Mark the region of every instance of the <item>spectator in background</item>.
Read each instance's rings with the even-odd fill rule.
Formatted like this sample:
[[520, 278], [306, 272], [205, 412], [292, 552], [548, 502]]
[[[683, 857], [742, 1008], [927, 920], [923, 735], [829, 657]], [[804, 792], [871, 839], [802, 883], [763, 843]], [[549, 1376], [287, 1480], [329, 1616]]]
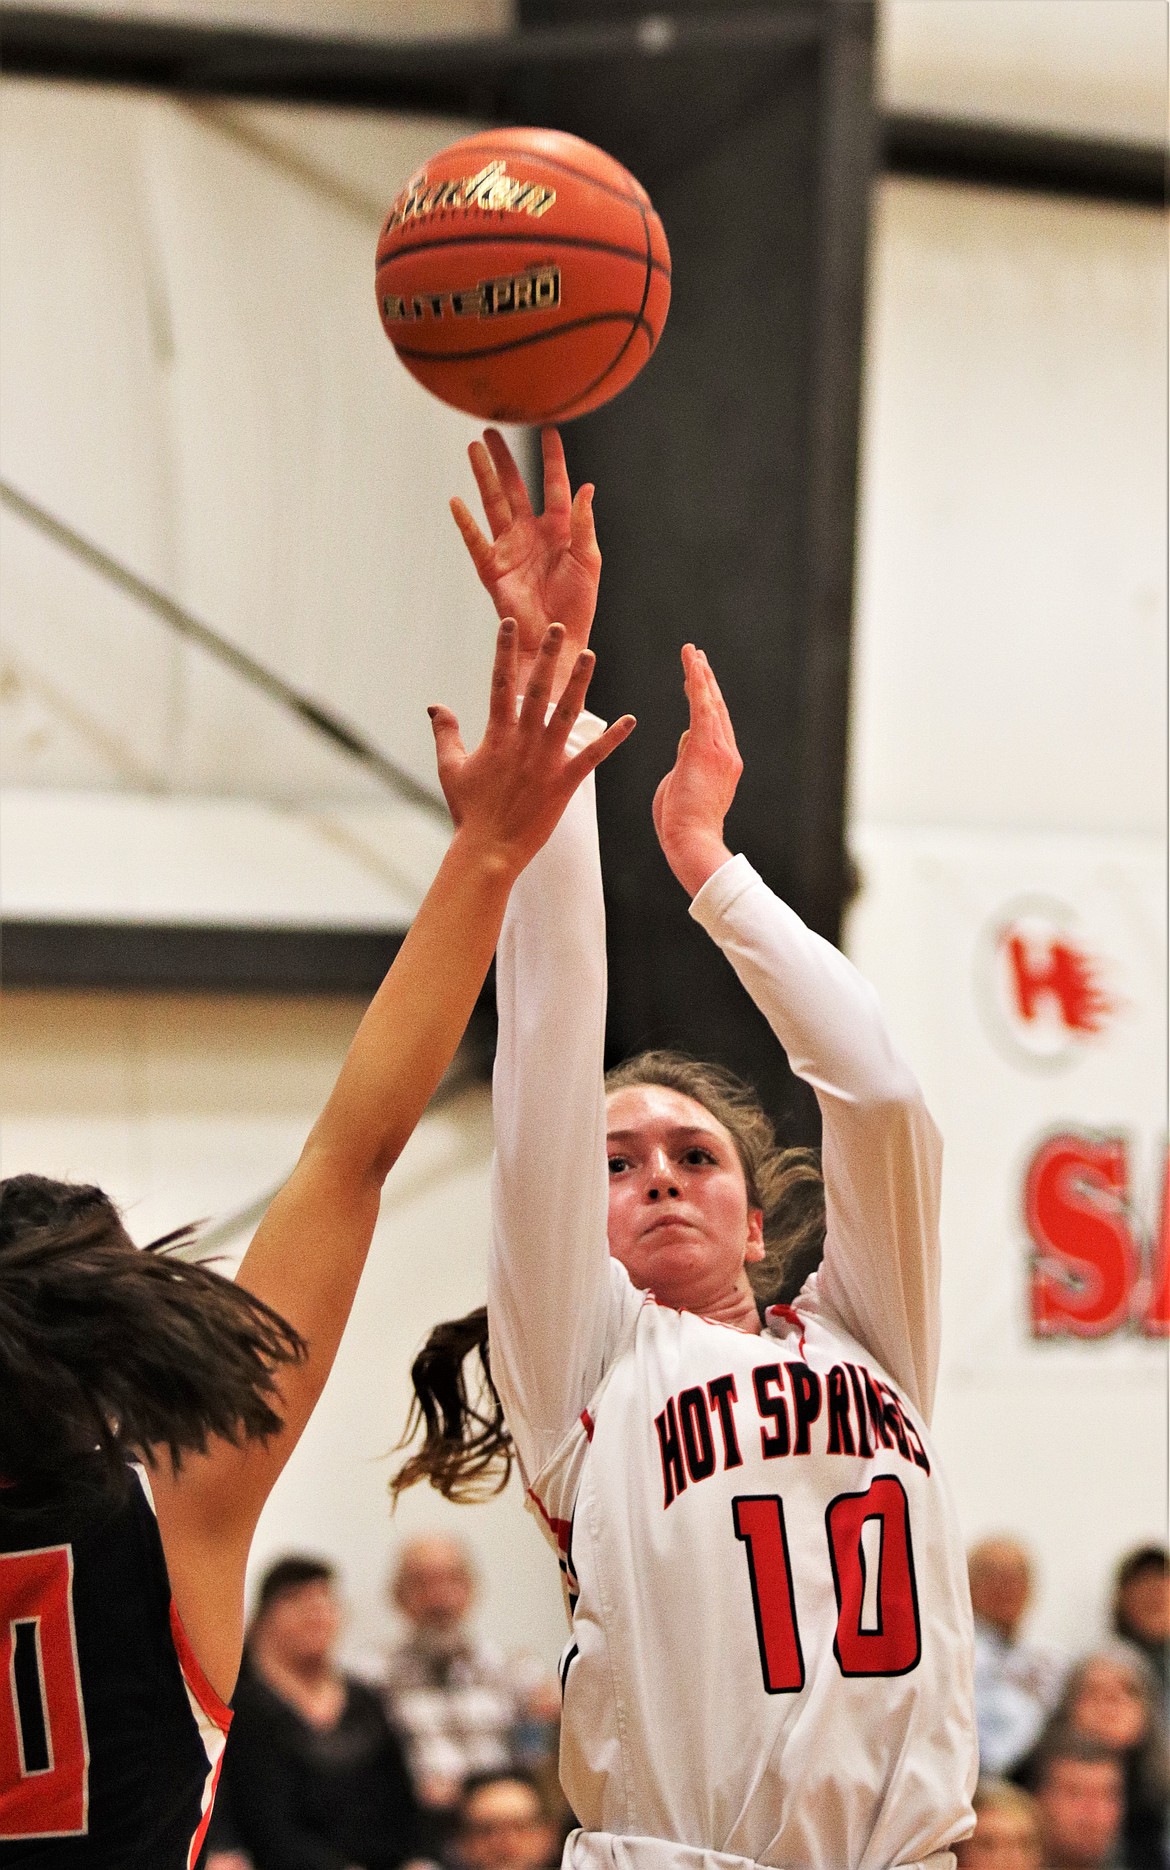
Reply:
[[1140, 1654], [1128, 1645], [1117, 1644], [1084, 1657], [1071, 1671], [1052, 1722], [1055, 1728], [1088, 1738], [1108, 1748], [1122, 1766], [1124, 1794], [1121, 1856], [1127, 1870], [1167, 1870], [1167, 1821], [1170, 1814], [1170, 1762], [1154, 1675]]
[[441, 1535], [412, 1538], [402, 1549], [390, 1583], [389, 1599], [408, 1625], [408, 1636], [390, 1653], [383, 1679], [387, 1711], [404, 1740], [417, 1797], [441, 1821], [452, 1818], [464, 1781], [472, 1774], [503, 1771], [517, 1765], [538, 1770], [555, 1747], [560, 1704], [555, 1681], [531, 1658], [509, 1658], [478, 1635], [470, 1621], [476, 1595], [476, 1576], [468, 1553], [461, 1541]]
[[457, 1809], [451, 1855], [458, 1870], [543, 1870], [559, 1861], [562, 1838], [557, 1825], [547, 1816], [537, 1784], [523, 1771], [472, 1774], [464, 1783]]
[[1032, 1563], [1026, 1548], [1013, 1538], [1001, 1536], [983, 1540], [971, 1549], [968, 1559], [970, 1588], [975, 1621], [974, 1689], [981, 1772], [991, 1776], [1008, 1774], [1034, 1746], [1058, 1697], [1063, 1670], [1053, 1653], [1022, 1642], [1019, 1631], [1032, 1594]]
[[209, 1861], [229, 1847], [246, 1853], [256, 1870], [390, 1870], [419, 1854], [419, 1814], [400, 1746], [388, 1723], [377, 1692], [342, 1675], [333, 1658], [341, 1623], [332, 1567], [321, 1560], [293, 1556], [272, 1565], [262, 1582], [234, 1705], [235, 1713], [222, 1771], [226, 1831], [209, 1838]]
[[1112, 1749], [1085, 1736], [1054, 1730], [1037, 1750], [1030, 1765], [1029, 1784], [1039, 1812], [1045, 1870], [1104, 1870], [1116, 1863], [1124, 1809], [1123, 1771]]
[[1140, 1651], [1157, 1679], [1164, 1718], [1170, 1720], [1170, 1553], [1165, 1546], [1151, 1544], [1136, 1548], [1122, 1559], [1117, 1570], [1112, 1608], [1112, 1627], [1116, 1635]]
[[1033, 1799], [1020, 1788], [1002, 1780], [981, 1778], [972, 1799], [976, 1817], [976, 1829], [968, 1838], [955, 1845], [957, 1870], [1041, 1870], [1043, 1862], [1039, 1812]]

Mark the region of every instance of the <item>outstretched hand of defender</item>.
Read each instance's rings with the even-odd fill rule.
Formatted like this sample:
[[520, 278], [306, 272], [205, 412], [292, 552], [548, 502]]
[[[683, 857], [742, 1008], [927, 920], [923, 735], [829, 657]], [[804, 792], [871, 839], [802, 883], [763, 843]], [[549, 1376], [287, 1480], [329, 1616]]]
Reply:
[[565, 627], [558, 675], [562, 685], [574, 660], [587, 646], [596, 605], [601, 566], [592, 513], [593, 486], [585, 483], [572, 496], [561, 439], [555, 428], [542, 429], [544, 488], [543, 513], [535, 514], [524, 481], [503, 436], [491, 427], [468, 448], [491, 538], [486, 537], [462, 499], [451, 499], [451, 510], [478, 574], [501, 618], [516, 619], [519, 677], [525, 682], [549, 625], [557, 621]]
[[743, 766], [727, 707], [705, 654], [688, 643], [681, 650], [690, 723], [681, 737], [674, 766], [658, 785], [653, 804], [654, 825], [662, 849], [675, 876], [692, 897], [730, 856], [723, 834], [724, 820], [734, 797]]
[[577, 654], [554, 708], [548, 713], [568, 632], [558, 622], [545, 629], [527, 675], [525, 696], [517, 715], [515, 700], [520, 675], [520, 628], [508, 617], [500, 624], [490, 692], [489, 716], [483, 740], [470, 755], [463, 745], [456, 716], [443, 706], [430, 709], [440, 782], [458, 832], [474, 840], [508, 877], [515, 876], [549, 837], [577, 786], [630, 734], [635, 717], [625, 714], [575, 756], [566, 752], [567, 739], [583, 707], [596, 658], [586, 649]]

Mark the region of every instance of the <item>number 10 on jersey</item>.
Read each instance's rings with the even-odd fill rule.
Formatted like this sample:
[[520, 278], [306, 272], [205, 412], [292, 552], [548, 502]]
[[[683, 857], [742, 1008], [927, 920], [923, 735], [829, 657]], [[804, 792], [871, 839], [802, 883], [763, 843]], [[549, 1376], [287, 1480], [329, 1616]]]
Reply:
[[[916, 1667], [922, 1650], [907, 1496], [898, 1478], [879, 1475], [865, 1492], [839, 1495], [825, 1510], [826, 1536], [838, 1610], [833, 1652], [845, 1677], [901, 1676]], [[782, 1498], [778, 1495], [739, 1495], [732, 1502], [734, 1531], [746, 1550], [764, 1687], [768, 1693], [793, 1693], [804, 1687], [805, 1665], [798, 1624]]]

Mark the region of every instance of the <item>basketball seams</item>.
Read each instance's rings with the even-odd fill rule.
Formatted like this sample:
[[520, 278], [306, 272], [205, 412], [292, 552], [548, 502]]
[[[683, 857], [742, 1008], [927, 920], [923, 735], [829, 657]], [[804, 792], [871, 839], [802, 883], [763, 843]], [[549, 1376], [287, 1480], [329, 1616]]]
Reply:
[[[398, 357], [436, 365], [457, 362], [468, 362], [499, 355], [534, 345], [599, 324], [629, 322], [631, 329], [622, 348], [597, 381], [604, 380], [620, 359], [639, 325], [647, 331], [653, 349], [653, 336], [647, 320], [631, 310], [596, 313], [489, 347], [480, 349], [440, 353], [393, 344]], [[573, 402], [596, 386], [596, 381], [573, 396]]]
[[[559, 246], [608, 254], [642, 265], [644, 254], [636, 249], [570, 235], [551, 235], [543, 237], [526, 230], [517, 232], [454, 233], [450, 236], [400, 246], [376, 259], [376, 278], [387, 267], [399, 260], [414, 254], [456, 246], [460, 247], [497, 244], [526, 244], [544, 250]], [[651, 265], [669, 280], [671, 276], [670, 268], [660, 260], [652, 259]]]
[[[652, 261], [650, 228], [646, 212], [642, 210], [643, 227], [646, 240], [645, 262], [646, 266], [642, 297], [637, 316], [617, 354], [601, 374], [552, 412], [554, 418], [562, 414], [564, 410], [575, 407], [587, 398], [591, 397], [617, 368], [628, 351], [637, 330], [641, 328], [649, 332], [649, 325], [644, 315], [652, 273]], [[651, 334], [649, 342], [649, 354], [653, 353], [655, 341]]]
[[[577, 397], [553, 410], [545, 420], [558, 421], [573, 419], [576, 415], [590, 413], [592, 408], [599, 406], [591, 403], [592, 392], [599, 386], [596, 382], [589, 386]], [[652, 328], [645, 320], [639, 328], [647, 344], [646, 357], [633, 373], [635, 377], [654, 353], [655, 343]]]
[[[526, 147], [513, 144], [500, 145], [469, 140], [453, 147], [453, 151], [474, 147], [494, 156], [509, 157], [531, 163], [539, 163], [552, 170], [587, 184], [630, 206], [643, 210], [644, 205], [636, 195], [625, 193], [614, 184], [605, 181], [560, 159]], [[428, 173], [425, 166], [421, 173]]]

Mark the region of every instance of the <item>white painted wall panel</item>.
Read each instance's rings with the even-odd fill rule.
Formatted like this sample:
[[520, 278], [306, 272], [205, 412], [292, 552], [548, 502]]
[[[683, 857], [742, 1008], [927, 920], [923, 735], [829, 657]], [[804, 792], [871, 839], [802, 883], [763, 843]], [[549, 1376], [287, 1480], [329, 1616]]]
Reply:
[[1156, 833], [1164, 823], [1166, 506], [1167, 280], [1164, 220], [1154, 212], [890, 180], [877, 191], [868, 348], [850, 809], [857, 820]]
[[1163, 142], [1167, 133], [1167, 10], [1162, 0], [879, 0], [879, 88], [884, 101], [890, 108], [1011, 123], [1041, 131]]

